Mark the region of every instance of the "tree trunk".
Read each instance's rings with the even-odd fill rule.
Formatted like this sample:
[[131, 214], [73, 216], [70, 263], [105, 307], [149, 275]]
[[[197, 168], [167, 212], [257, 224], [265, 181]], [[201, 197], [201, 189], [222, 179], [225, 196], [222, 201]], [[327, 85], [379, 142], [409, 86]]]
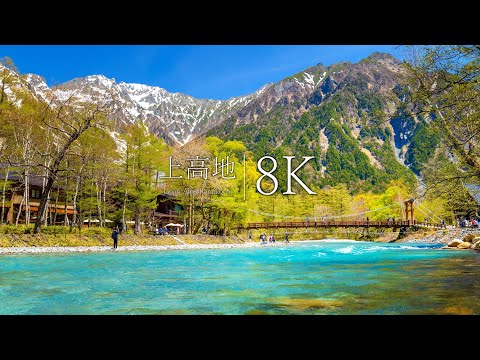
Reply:
[[207, 223], [207, 236], [210, 232], [212, 219], [212, 211], [213, 211], [211, 207], [209, 209]]
[[27, 168], [25, 171], [25, 190], [24, 194], [25, 202], [25, 224], [28, 225], [30, 224], [30, 205], [29, 192], [30, 188], [29, 183], [29, 173]]
[[72, 220], [70, 228], [70, 232], [72, 232], [72, 230], [73, 224], [77, 224], [77, 226], [79, 230], [79, 232], [81, 231], [80, 224], [78, 224], [78, 219], [76, 209], [78, 192], [80, 180], [80, 176], [78, 176], [76, 184], [75, 189], [73, 200], [73, 211]]
[[22, 208], [24, 201], [25, 198], [22, 195], [22, 199], [19, 205], [19, 207], [15, 223], [15, 226], [18, 226], [19, 218], [21, 214], [22, 210]]
[[27, 225], [31, 224], [30, 223], [30, 188], [29, 175], [27, 171], [27, 175], [25, 180], [26, 182], [26, 188], [25, 195], [26, 193], [25, 204], [26, 207], [25, 212], [25, 220]]
[[2, 88], [0, 96], [0, 104], [4, 102], [5, 94], [5, 89], [7, 77], [7, 71], [5, 67], [3, 71]]
[[137, 205], [135, 209], [135, 223], [134, 234], [137, 235], [140, 233], [140, 207]]
[[53, 225], [56, 225], [57, 215], [58, 203], [59, 193], [59, 189], [57, 186], [57, 191], [55, 201], [55, 209], [53, 219]]
[[102, 196], [101, 194], [101, 190], [99, 186], [97, 181], [95, 181], [96, 192], [97, 200], [97, 209], [99, 222], [99, 226], [102, 227], [103, 227], [102, 211], [101, 206], [101, 200]]
[[8, 180], [9, 174], [9, 166], [7, 166], [6, 175], [5, 180], [3, 185], [2, 200], [2, 205], [1, 220], [1, 224], [3, 224], [4, 223], [5, 209], [6, 188]]
[[103, 204], [103, 210], [104, 214], [103, 215], [104, 224], [106, 227], [106, 217], [107, 211], [106, 200], [107, 182], [105, 178], [104, 182], [103, 191], [103, 200], [102, 198]]
[[125, 232], [127, 231], [126, 222], [125, 215], [126, 217], [126, 204], [128, 193], [127, 189], [125, 189], [125, 192], [123, 205], [122, 220], [124, 233]]
[[44, 222], [44, 226], [46, 226], [48, 225], [50, 204], [50, 200], [49, 199], [50, 195], [49, 193], [48, 198], [46, 204], [45, 209], [43, 213]]
[[226, 234], [226, 209], [224, 209], [223, 212], [223, 236], [227, 235]]
[[185, 208], [183, 212], [184, 216], [183, 222], [184, 226], [183, 228], [184, 230], [183, 229], [184, 233], [185, 234], [189, 233], [187, 231], [187, 211], [186, 213]]
[[38, 233], [40, 230], [43, 219], [45, 215], [44, 214], [45, 211], [49, 193], [52, 188], [54, 182], [56, 178], [56, 173], [51, 173], [49, 174], [47, 182], [45, 188], [43, 192], [38, 211], [38, 213], [34, 229], [34, 234]]
[[[84, 220], [84, 212], [82, 206], [78, 205], [77, 204], [78, 210], [77, 215], [77, 219], [79, 231], [80, 233], [83, 228]], [[84, 196], [83, 179], [83, 178], [80, 174], [79, 179], [79, 187], [78, 194], [79, 194], [81, 198], [83, 194]], [[77, 198], [78, 200], [78, 195]]]
[[193, 205], [191, 200], [191, 196], [190, 195], [190, 200], [188, 209], [189, 213], [188, 218], [188, 233], [190, 234], [194, 233], [192, 231], [193, 222], [192, 217], [193, 210], [192, 212]]
[[7, 215], [7, 224], [11, 225], [12, 224], [14, 223], [14, 199], [16, 194], [15, 191], [12, 191], [12, 195], [11, 196], [9, 209]]
[[[48, 170], [47, 166], [49, 165], [46, 159], [44, 162], [45, 169], [44, 174], [42, 181], [42, 195], [45, 190], [46, 185], [48, 177]], [[43, 217], [45, 220], [45, 221], [44, 225], [47, 226], [47, 220], [46, 211], [43, 212]], [[37, 214], [37, 218], [41, 216], [38, 214], [40, 214], [39, 210], [41, 209], [38, 209]], [[46, 208], [48, 208], [48, 200], [47, 203]]]
[[[68, 220], [68, 216], [67, 212], [68, 208], [67, 203], [68, 205], [68, 189], [69, 177], [67, 173], [66, 177], [65, 186], [65, 195], [64, 214], [64, 226], [67, 226], [69, 222]], [[67, 166], [68, 168], [68, 164], [67, 162]]]

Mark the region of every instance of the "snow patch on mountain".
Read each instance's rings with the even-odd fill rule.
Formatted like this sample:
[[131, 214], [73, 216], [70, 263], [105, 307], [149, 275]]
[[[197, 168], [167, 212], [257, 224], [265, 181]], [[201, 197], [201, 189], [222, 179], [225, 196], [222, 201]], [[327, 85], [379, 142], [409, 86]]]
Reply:
[[117, 82], [102, 75], [91, 75], [81, 78], [77, 78], [51, 88], [46, 83], [44, 78], [33, 74], [27, 74], [25, 78], [35, 96], [47, 102], [54, 98], [64, 102], [70, 99], [82, 102], [94, 102], [105, 98], [110, 99], [112, 116], [118, 126], [139, 121], [145, 124], [150, 131], [156, 135], [169, 139], [181, 145], [185, 144], [218, 124], [236, 111], [247, 105], [251, 101], [260, 95], [273, 84], [267, 84], [253, 94], [236, 97], [224, 100], [199, 99], [180, 93], [172, 93], [160, 87], [134, 83]]

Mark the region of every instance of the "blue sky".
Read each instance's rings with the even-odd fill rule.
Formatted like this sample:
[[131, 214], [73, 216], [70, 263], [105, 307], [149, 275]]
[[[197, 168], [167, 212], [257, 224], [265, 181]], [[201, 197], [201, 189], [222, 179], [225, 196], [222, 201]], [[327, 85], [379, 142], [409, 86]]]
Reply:
[[140, 83], [164, 88], [172, 92], [180, 92], [200, 98], [225, 99], [253, 92], [268, 82], [275, 82], [319, 63], [327, 65], [341, 61], [356, 62], [376, 51], [388, 52], [398, 57], [400, 51], [397, 47], [390, 45], [343, 45], [339, 46], [323, 45], [241, 45], [197, 45], [193, 46], [179, 45], [139, 46], [115, 45], [30, 45], [0, 46], [0, 57], [7, 56], [12, 58], [21, 73], [34, 73], [45, 77], [50, 86], [87, 75], [102, 74], [117, 81]]

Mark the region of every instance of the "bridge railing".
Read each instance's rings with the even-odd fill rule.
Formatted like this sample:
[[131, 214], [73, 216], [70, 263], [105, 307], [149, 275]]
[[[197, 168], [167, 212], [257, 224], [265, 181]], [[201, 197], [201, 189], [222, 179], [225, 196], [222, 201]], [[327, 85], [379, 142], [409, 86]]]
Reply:
[[[248, 223], [246, 227], [248, 229], [266, 229], [287, 228], [330, 227], [400, 227], [411, 226], [410, 221], [395, 220], [373, 221], [359, 220], [355, 221], [347, 220], [322, 220], [318, 221], [314, 221], [272, 222], [262, 222]], [[430, 224], [433, 228], [441, 225], [435, 224]]]
[[445, 228], [446, 226], [446, 224], [437, 223], [433, 223], [426, 221], [428, 222], [422, 221], [424, 222], [417, 222], [415, 219], [414, 221], [414, 225], [421, 227], [434, 228]]

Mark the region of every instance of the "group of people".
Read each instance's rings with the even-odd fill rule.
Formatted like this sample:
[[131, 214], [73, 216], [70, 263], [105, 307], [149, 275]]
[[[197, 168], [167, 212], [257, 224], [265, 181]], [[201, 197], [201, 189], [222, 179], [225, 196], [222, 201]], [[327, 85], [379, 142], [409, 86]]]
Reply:
[[169, 231], [168, 231], [167, 227], [163, 227], [162, 229], [161, 225], [159, 228], [158, 226], [157, 233], [159, 235], [169, 235]]
[[267, 243], [275, 243], [275, 239], [274, 235], [272, 235], [266, 236], [265, 234], [261, 234], [260, 237], [260, 243], [263, 245]]
[[[389, 218], [391, 217], [387, 217], [387, 222], [389, 226], [391, 224], [395, 225], [396, 224], [396, 220], [395, 217]], [[367, 222], [369, 221], [367, 217]]]
[[471, 219], [463, 219], [462, 221], [458, 221], [457, 219], [457, 223], [459, 222], [460, 227], [480, 227], [480, 223], [478, 219], [474, 219], [475, 218]]
[[[274, 235], [270, 235], [268, 236], [265, 234], [261, 234], [260, 237], [260, 244], [263, 245], [267, 244], [268, 243], [275, 243], [276, 241], [275, 237]], [[287, 233], [285, 236], [285, 242], [288, 243], [289, 243], [289, 236]], [[250, 242], [252, 238], [252, 237], [250, 234], [249, 236]]]

